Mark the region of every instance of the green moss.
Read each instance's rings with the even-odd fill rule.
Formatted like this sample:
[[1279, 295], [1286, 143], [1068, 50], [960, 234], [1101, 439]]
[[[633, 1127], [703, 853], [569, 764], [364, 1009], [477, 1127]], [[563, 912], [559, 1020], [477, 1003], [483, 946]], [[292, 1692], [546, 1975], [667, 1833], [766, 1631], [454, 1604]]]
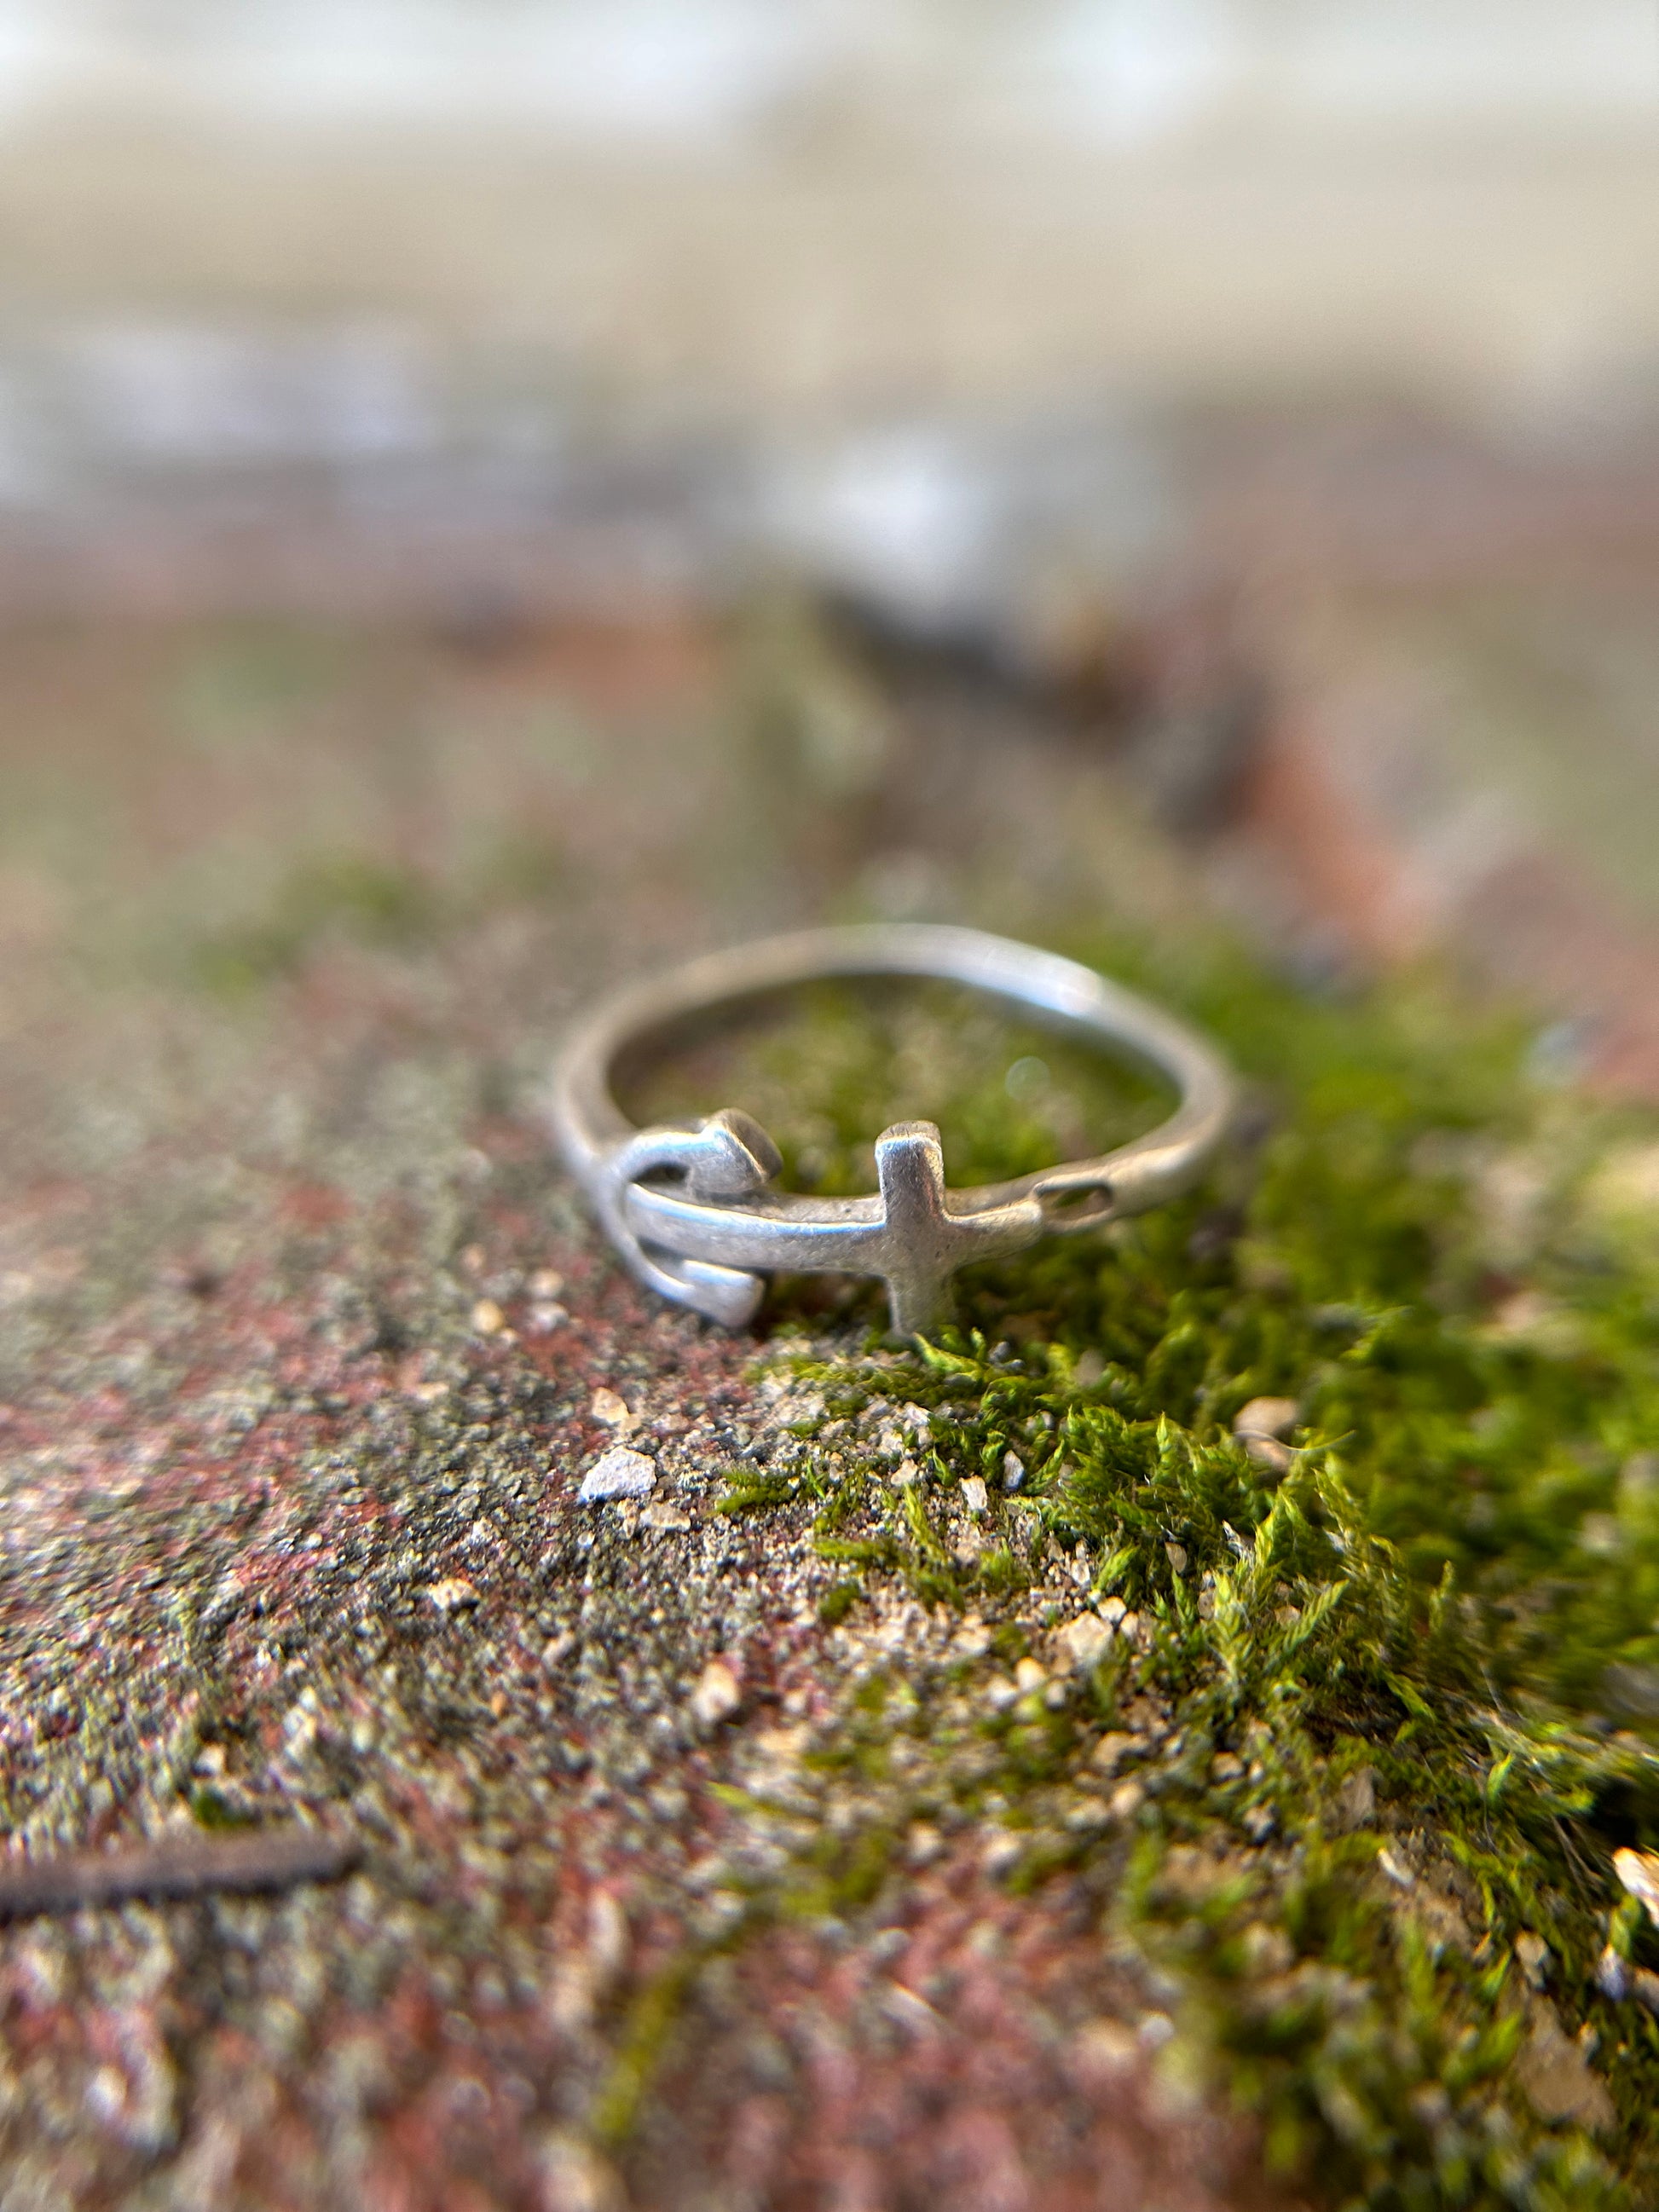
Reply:
[[440, 905], [433, 889], [414, 871], [374, 857], [347, 854], [317, 861], [295, 872], [280, 888], [264, 915], [203, 938], [194, 948], [194, 972], [205, 988], [234, 996], [295, 971], [322, 941], [341, 937], [386, 946], [422, 942], [436, 927]]
[[833, 1626], [846, 1620], [856, 1606], [863, 1600], [865, 1594], [862, 1583], [854, 1581], [844, 1580], [833, 1584], [818, 1602], [818, 1617], [824, 1625]]
[[343, 641], [312, 629], [272, 623], [248, 623], [228, 626], [207, 644], [193, 644], [169, 689], [168, 717], [204, 751], [216, 752], [279, 742], [290, 732], [296, 720], [333, 696], [341, 688], [348, 657]]
[[467, 926], [506, 905], [544, 902], [568, 889], [570, 872], [562, 849], [545, 838], [527, 833], [493, 842], [443, 879], [385, 855], [348, 852], [316, 858], [292, 870], [258, 912], [195, 937], [185, 962], [197, 983], [224, 997], [239, 998], [296, 973], [323, 947], [341, 941], [402, 951], [426, 946], [446, 931]]
[[657, 2070], [697, 1975], [720, 1946], [687, 1945], [645, 1984], [629, 2008], [615, 2057], [588, 2120], [595, 2141], [611, 2148], [626, 2140], [632, 2130], [641, 2099]]
[[198, 1825], [210, 1831], [234, 1830], [255, 1825], [255, 1816], [215, 1790], [204, 1785], [192, 1789], [189, 1797], [191, 1814]]
[[[1096, 1595], [1133, 1607], [1140, 1624], [1055, 1711], [1024, 1696], [979, 1729], [989, 1759], [963, 1803], [1004, 1806], [1009, 1827], [1058, 1776], [1082, 1787], [1094, 1738], [1148, 1700], [1170, 1719], [1111, 1832], [1035, 1837], [1019, 1878], [1128, 1848], [1109, 1931], [1168, 1980], [1177, 2029], [1164, 2061], [1259, 2116], [1269, 2161], [1352, 2207], [1644, 2204], [1659, 2191], [1659, 2022], [1598, 1993], [1594, 1966], [1607, 1937], [1652, 1954], [1655, 1933], [1620, 1906], [1611, 1850], [1659, 1842], [1659, 1768], [1640, 1709], [1659, 1706], [1659, 1235], [1591, 1203], [1597, 1161], [1639, 1132], [1526, 1081], [1522, 1038], [1425, 981], [1374, 1000], [1315, 1003], [1227, 957], [1173, 975], [1120, 945], [1102, 963], [1172, 995], [1222, 1034], [1255, 1085], [1254, 1137], [1203, 1194], [1093, 1237], [1053, 1244], [964, 1284], [962, 1328], [903, 1358], [789, 1364], [825, 1395], [824, 1425], [849, 1421], [876, 1397], [932, 1409], [925, 1480], [896, 1494], [852, 1438], [816, 1450], [789, 1493], [820, 1500], [819, 1550], [872, 1577], [900, 1576], [924, 1601], [1019, 1618], [1056, 1551]], [[819, 1188], [847, 1188], [880, 1121], [911, 1111], [924, 1063], [956, 1181], [1017, 1171], [1077, 1122], [1125, 1111], [1124, 1093], [1067, 1068], [1068, 1106], [1042, 1131], [983, 1026], [972, 1030], [973, 1079], [951, 1094], [962, 1054], [827, 1003], [793, 1042], [769, 1042], [723, 1093], [752, 1105], [787, 1048], [801, 1070], [848, 1069], [807, 1089]], [[1593, 2137], [1595, 2084], [1577, 2062], [1578, 2121], [1528, 2094], [1526, 2052], [1558, 2027], [1595, 2059], [1619, 2117]], [[1264, 1466], [1231, 1431], [1239, 1408], [1264, 1395], [1297, 1403], [1286, 1464]], [[986, 1540], [965, 1559], [949, 1547], [945, 1509], [969, 1474], [992, 1492]], [[890, 1711], [849, 1717], [845, 1755], [862, 1772], [908, 1725]], [[1523, 1934], [1547, 1945], [1547, 2000], [1515, 1963]], [[1376, 1799], [1375, 1818], [1352, 1812], [1356, 1778]]]

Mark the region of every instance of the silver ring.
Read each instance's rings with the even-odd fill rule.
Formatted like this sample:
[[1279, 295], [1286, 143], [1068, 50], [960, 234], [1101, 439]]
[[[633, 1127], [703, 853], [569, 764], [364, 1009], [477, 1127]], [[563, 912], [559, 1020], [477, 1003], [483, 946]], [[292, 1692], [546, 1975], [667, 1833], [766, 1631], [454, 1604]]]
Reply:
[[[1224, 1138], [1235, 1097], [1231, 1073], [1212, 1047], [1160, 1008], [1067, 958], [969, 928], [931, 925], [878, 925], [803, 932], [710, 954], [615, 995], [589, 1013], [569, 1041], [556, 1070], [550, 1114], [556, 1140], [613, 1243], [637, 1279], [667, 1298], [733, 1328], [753, 1320], [769, 1270], [846, 1272], [884, 1278], [896, 1333], [928, 1334], [949, 1314], [949, 1279], [962, 1266], [1021, 1250], [1047, 1234], [1075, 1234], [1174, 1198], [1198, 1177]], [[954, 1191], [946, 1187], [939, 1128], [927, 1121], [894, 1124], [876, 1142], [878, 1193], [858, 1198], [811, 1197], [771, 1188], [782, 1163], [775, 1142], [749, 1115], [727, 1108], [699, 1121], [635, 1129], [611, 1096], [611, 1074], [623, 1053], [663, 1047], [740, 1002], [823, 979], [896, 976], [952, 981], [1011, 1004], [1042, 1022], [1143, 1065], [1176, 1085], [1180, 1104], [1164, 1124], [1111, 1152], [989, 1186]]]

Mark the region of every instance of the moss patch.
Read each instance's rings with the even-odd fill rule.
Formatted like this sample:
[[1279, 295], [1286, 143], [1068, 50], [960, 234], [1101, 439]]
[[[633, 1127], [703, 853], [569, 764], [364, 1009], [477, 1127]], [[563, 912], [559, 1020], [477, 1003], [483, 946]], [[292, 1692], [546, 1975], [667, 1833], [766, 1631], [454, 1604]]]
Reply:
[[[1654, 1933], [1618, 1906], [1612, 1850], [1659, 1840], [1659, 1765], [1649, 1737], [1659, 1699], [1659, 1237], [1649, 1216], [1600, 1204], [1607, 1158], [1644, 1145], [1643, 1133], [1528, 1082], [1522, 1040], [1426, 984], [1361, 1002], [1314, 1002], [1224, 958], [1171, 975], [1117, 945], [1101, 962], [1178, 998], [1222, 1036], [1255, 1086], [1242, 1146], [1209, 1192], [1095, 1237], [1051, 1245], [968, 1285], [961, 1330], [895, 1358], [872, 1330], [864, 1358], [782, 1360], [791, 1389], [816, 1394], [799, 1455], [731, 1492], [728, 1511], [812, 1501], [819, 1552], [842, 1567], [824, 1616], [842, 1622], [897, 1579], [927, 1606], [986, 1626], [948, 1680], [908, 1683], [902, 1654], [866, 1673], [820, 1766], [857, 1771], [872, 1787], [862, 1838], [803, 1832], [785, 1886], [808, 1910], [842, 1909], [880, 1881], [904, 1821], [963, 1809], [1006, 1826], [1005, 1878], [1038, 1881], [1056, 1865], [1109, 1869], [1101, 1936], [1136, 1958], [1168, 2014], [1160, 2062], [1172, 2094], [1226, 2094], [1259, 2118], [1268, 2162], [1345, 2206], [1556, 2205], [1651, 2202], [1659, 2181], [1659, 2022], [1599, 1992], [1595, 1966], [1606, 1942], [1659, 1955]], [[908, 1111], [915, 1066], [960, 1063], [896, 1043], [890, 1014], [864, 1029], [855, 1091], [812, 1093], [821, 1188], [854, 1179], [870, 1109]], [[969, 1087], [933, 1102], [957, 1181], [1023, 1169], [1043, 1138], [1008, 1066], [981, 1056]], [[797, 1039], [798, 1066], [845, 1063], [848, 1010], [836, 1004]], [[1241, 1410], [1261, 1397], [1285, 1401], [1283, 1444], [1234, 1433]], [[785, 1047], [774, 1039], [728, 1091], [750, 1103]], [[1081, 1109], [1122, 1111], [1111, 1091]]]

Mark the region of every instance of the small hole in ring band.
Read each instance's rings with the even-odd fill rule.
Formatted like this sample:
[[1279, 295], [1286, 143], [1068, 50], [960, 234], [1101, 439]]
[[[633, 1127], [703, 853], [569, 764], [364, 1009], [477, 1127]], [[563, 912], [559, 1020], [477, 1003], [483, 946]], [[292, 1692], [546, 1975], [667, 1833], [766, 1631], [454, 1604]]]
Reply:
[[1041, 1188], [1035, 1193], [1042, 1209], [1045, 1221], [1051, 1230], [1060, 1231], [1085, 1229], [1103, 1222], [1111, 1217], [1115, 1195], [1109, 1184], [1097, 1183]]

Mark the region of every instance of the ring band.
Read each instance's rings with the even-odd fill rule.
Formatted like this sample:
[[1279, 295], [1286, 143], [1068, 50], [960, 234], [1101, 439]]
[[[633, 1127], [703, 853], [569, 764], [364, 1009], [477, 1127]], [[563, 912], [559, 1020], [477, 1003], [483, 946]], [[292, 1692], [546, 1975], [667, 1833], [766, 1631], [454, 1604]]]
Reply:
[[[667, 1298], [733, 1328], [753, 1320], [769, 1270], [865, 1273], [885, 1279], [896, 1333], [928, 1334], [949, 1312], [949, 1280], [959, 1267], [1145, 1210], [1176, 1196], [1197, 1179], [1224, 1135], [1235, 1097], [1231, 1073], [1212, 1047], [1158, 1006], [1066, 957], [969, 928], [916, 924], [816, 929], [708, 955], [611, 997], [581, 1021], [556, 1068], [550, 1113], [556, 1139], [611, 1241], [636, 1278]], [[611, 1096], [611, 1073], [623, 1054], [672, 1041], [744, 1001], [823, 980], [874, 977], [944, 980], [1001, 1000], [1048, 1026], [1141, 1064], [1176, 1085], [1180, 1103], [1160, 1127], [1108, 1153], [992, 1185], [953, 1191], [946, 1187], [939, 1128], [925, 1121], [892, 1125], [875, 1143], [878, 1193], [860, 1198], [814, 1197], [772, 1188], [782, 1159], [770, 1137], [748, 1114], [727, 1108], [699, 1121], [635, 1129]]]

